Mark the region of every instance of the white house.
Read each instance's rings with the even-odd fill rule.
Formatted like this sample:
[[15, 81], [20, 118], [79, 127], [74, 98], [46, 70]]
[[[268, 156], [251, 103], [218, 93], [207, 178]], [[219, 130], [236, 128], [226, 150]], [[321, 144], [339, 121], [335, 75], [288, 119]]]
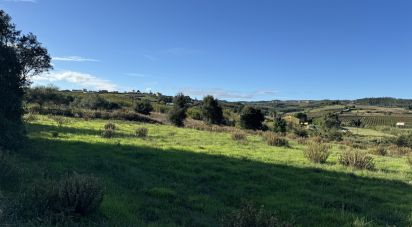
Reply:
[[406, 126], [405, 122], [397, 122], [396, 125], [396, 127], [405, 127]]

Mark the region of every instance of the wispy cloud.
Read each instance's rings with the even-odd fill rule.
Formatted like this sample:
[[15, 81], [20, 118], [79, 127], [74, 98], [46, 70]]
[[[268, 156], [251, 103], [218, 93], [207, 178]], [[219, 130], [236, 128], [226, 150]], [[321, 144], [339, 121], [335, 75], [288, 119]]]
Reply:
[[85, 88], [95, 90], [107, 90], [111, 91], [116, 90], [118, 86], [112, 82], [108, 80], [101, 79], [96, 76], [90, 74], [78, 72], [68, 71], [62, 71], [58, 72], [54, 72], [42, 74], [34, 77], [33, 80], [35, 82], [56, 82], [61, 81], [71, 83], [79, 86], [79, 88]]
[[141, 78], [148, 77], [148, 75], [139, 73], [124, 73], [124, 75], [132, 77], [137, 77]]
[[91, 58], [87, 58], [79, 56], [65, 56], [61, 57], [53, 57], [51, 58], [55, 61], [61, 61], [78, 62], [99, 62], [100, 60], [95, 59]]
[[255, 99], [259, 97], [266, 96], [273, 96], [277, 95], [278, 91], [268, 90], [262, 90], [250, 92], [244, 92], [232, 91], [218, 88], [210, 89], [197, 89], [187, 88], [180, 91], [184, 93], [191, 96], [202, 97], [207, 95], [211, 95], [217, 98], [222, 99], [227, 99], [246, 100], [250, 100]]

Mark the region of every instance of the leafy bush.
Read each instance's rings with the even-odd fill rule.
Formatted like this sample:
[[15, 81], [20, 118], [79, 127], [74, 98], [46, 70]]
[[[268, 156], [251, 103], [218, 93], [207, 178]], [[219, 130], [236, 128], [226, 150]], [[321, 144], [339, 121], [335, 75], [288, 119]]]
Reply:
[[332, 129], [325, 131], [322, 133], [322, 137], [328, 140], [333, 141], [342, 141], [343, 136], [342, 132], [338, 131], [340, 130], [335, 129]]
[[284, 138], [281, 137], [275, 133], [270, 132], [266, 132], [264, 135], [265, 138], [268, 145], [271, 146], [275, 146], [280, 147], [284, 146], [285, 147], [289, 146], [289, 141]]
[[252, 204], [249, 203], [244, 205], [238, 210], [232, 212], [224, 216], [221, 220], [221, 226], [226, 227], [269, 227], [288, 226], [288, 225], [279, 221], [277, 217], [273, 214], [269, 213], [265, 211], [263, 205], [259, 208]]
[[246, 106], [242, 111], [241, 115], [240, 116], [240, 125], [242, 128], [247, 129], [257, 130], [262, 128], [262, 123], [264, 120], [264, 116], [261, 111], [260, 109], [257, 109], [250, 106]]
[[187, 116], [195, 120], [203, 120], [203, 118], [202, 113], [200, 109], [196, 107], [192, 107], [187, 110]]
[[231, 136], [232, 140], [239, 141], [243, 141], [247, 139], [247, 137], [245, 133], [240, 131], [236, 131], [232, 133]]
[[331, 148], [330, 145], [322, 143], [318, 143], [310, 142], [304, 151], [304, 156], [310, 161], [314, 163], [325, 163], [327, 159], [330, 155], [332, 153], [328, 150]]
[[181, 93], [180, 93], [176, 95], [173, 100], [173, 108], [169, 111], [168, 118], [170, 122], [176, 126], [180, 127], [184, 125], [184, 121], [187, 115], [186, 114], [187, 106], [188, 102], [188, 98]]
[[85, 97], [81, 98], [76, 98], [71, 104], [72, 107], [84, 108], [96, 110], [100, 109], [101, 110], [112, 110], [121, 108], [120, 104], [108, 101], [104, 98], [101, 96], [97, 94], [92, 94], [94, 95], [86, 95]]
[[148, 133], [148, 129], [144, 127], [141, 127], [136, 129], [135, 133], [137, 137], [142, 138], [147, 137]]
[[148, 115], [153, 111], [153, 107], [150, 101], [149, 100], [145, 100], [143, 101], [139, 101], [134, 104], [134, 110], [139, 113], [146, 115]]
[[103, 199], [104, 191], [102, 186], [99, 180], [95, 177], [87, 175], [74, 174], [73, 176], [69, 176], [61, 180], [58, 187], [58, 199], [59, 205], [62, 210], [82, 215], [86, 215], [95, 211], [100, 205]]
[[397, 146], [402, 147], [407, 147], [412, 148], [412, 134], [407, 135], [403, 134], [405, 135], [401, 135], [396, 138], [394, 142]]
[[349, 150], [342, 151], [339, 160], [340, 163], [345, 166], [348, 166], [360, 169], [366, 169], [370, 170], [374, 169], [374, 161], [372, 157], [366, 154], [366, 153], [359, 150], [347, 149]]
[[107, 130], [109, 129], [114, 131], [116, 129], [116, 125], [114, 123], [109, 122], [108, 124], [107, 122], [104, 126], [104, 129]]
[[279, 133], [286, 133], [287, 129], [287, 124], [286, 120], [285, 120], [280, 117], [279, 117], [274, 120], [274, 125], [273, 123], [274, 129], [273, 127], [274, 132]]
[[204, 120], [211, 124], [221, 124], [223, 121], [223, 113], [222, 108], [219, 104], [217, 99], [216, 99], [212, 96], [208, 96], [204, 97], [202, 105], [202, 116]]
[[294, 132], [295, 135], [301, 138], [307, 138], [309, 135], [307, 130], [301, 127], [296, 127], [298, 128], [295, 128], [293, 132]]

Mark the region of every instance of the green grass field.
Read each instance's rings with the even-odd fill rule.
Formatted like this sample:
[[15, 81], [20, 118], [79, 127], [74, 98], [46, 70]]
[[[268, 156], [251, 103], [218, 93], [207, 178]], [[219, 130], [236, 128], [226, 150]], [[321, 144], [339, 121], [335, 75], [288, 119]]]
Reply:
[[[74, 172], [92, 174], [100, 178], [105, 186], [105, 197], [97, 215], [91, 218], [96, 223], [104, 223], [110, 226], [217, 226], [221, 217], [225, 214], [240, 207], [242, 203], [251, 201], [264, 206], [266, 210], [276, 212], [279, 218], [296, 226], [352, 226], [356, 223], [367, 223], [373, 226], [407, 226], [412, 224], [412, 172], [404, 157], [386, 157], [374, 156], [376, 163], [376, 171], [355, 170], [337, 164], [339, 152], [338, 146], [334, 146], [333, 153], [325, 165], [311, 164], [303, 157], [304, 146], [292, 141], [289, 148], [269, 147], [259, 135], [249, 135], [246, 143], [234, 142], [228, 133], [207, 132], [170, 126], [116, 121], [117, 137], [110, 139], [101, 138], [100, 134], [106, 121], [100, 120], [87, 121], [76, 119], [71, 119], [61, 127], [47, 117], [39, 116], [37, 120], [28, 125], [30, 151], [18, 157], [25, 167], [28, 183], [38, 180], [45, 176], [57, 179], [68, 172]], [[146, 127], [149, 131], [148, 137], [143, 139], [134, 136], [134, 130], [139, 127]], [[57, 138], [52, 137], [51, 131], [60, 132]]]

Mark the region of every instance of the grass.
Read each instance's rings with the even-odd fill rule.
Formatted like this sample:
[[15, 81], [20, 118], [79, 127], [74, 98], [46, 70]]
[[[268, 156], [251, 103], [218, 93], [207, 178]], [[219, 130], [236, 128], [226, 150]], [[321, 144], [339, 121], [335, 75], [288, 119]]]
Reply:
[[[406, 226], [411, 225], [412, 205], [412, 170], [408, 165], [405, 157], [374, 157], [376, 164], [375, 171], [351, 169], [338, 164], [338, 159], [340, 152], [335, 145], [331, 150], [331, 155], [325, 165], [314, 164], [305, 159], [303, 152], [304, 146], [290, 140], [290, 147], [276, 147], [268, 146], [263, 138], [257, 135], [248, 135], [248, 143], [239, 143], [231, 139], [231, 134], [223, 132], [210, 132], [170, 126], [116, 121], [116, 137], [107, 140], [100, 136], [107, 121], [99, 120], [84, 121], [79, 119], [71, 119], [69, 124], [59, 127], [51, 120], [44, 116], [40, 116], [28, 126], [31, 151], [17, 156], [25, 172], [28, 181], [33, 181], [46, 175], [52, 178], [57, 178], [65, 173], [74, 171], [81, 174], [92, 174], [101, 179], [105, 186], [105, 197], [97, 215], [99, 220], [92, 223], [104, 223], [109, 226], [149, 226], [218, 226], [221, 216], [239, 208], [245, 202], [252, 202], [263, 205], [270, 212], [276, 212], [280, 219], [292, 223], [297, 226], [351, 226], [360, 220], [383, 226], [387, 225]], [[146, 127], [150, 133], [145, 139], [135, 137], [134, 133], [137, 127]], [[53, 137], [51, 131], [58, 131], [59, 137]]]

